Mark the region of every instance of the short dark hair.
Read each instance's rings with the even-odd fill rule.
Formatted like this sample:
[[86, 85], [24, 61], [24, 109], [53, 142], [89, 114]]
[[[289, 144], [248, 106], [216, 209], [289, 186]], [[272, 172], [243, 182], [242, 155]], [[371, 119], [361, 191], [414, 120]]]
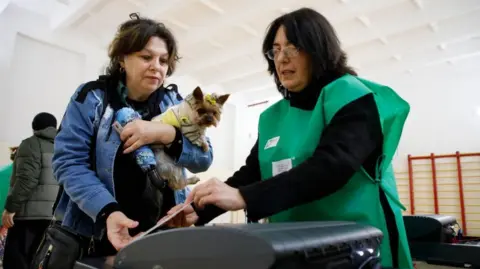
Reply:
[[35, 131], [39, 131], [50, 127], [57, 128], [57, 121], [54, 115], [51, 114], [46, 112], [42, 112], [37, 114], [34, 118], [32, 122], [32, 129]]
[[279, 91], [284, 95], [284, 89], [279, 80], [275, 67], [274, 62], [267, 57], [266, 53], [272, 48], [277, 31], [282, 25], [285, 28], [287, 40], [291, 43], [298, 49], [305, 52], [311, 58], [313, 80], [321, 81], [326, 80], [326, 84], [343, 75], [348, 74], [356, 75], [355, 71], [347, 65], [347, 58], [346, 53], [342, 50], [340, 42], [333, 27], [325, 17], [315, 10], [308, 8], [302, 8], [283, 15], [274, 20], [269, 26], [263, 42], [262, 50], [265, 58], [268, 63], [268, 70], [270, 74], [274, 76], [275, 82]]
[[110, 63], [106, 69], [106, 74], [112, 76], [119, 76], [121, 67], [120, 62], [123, 56], [140, 51], [143, 49], [152, 37], [158, 37], [165, 41], [169, 55], [168, 60], [168, 67], [167, 76], [172, 75], [175, 70], [179, 58], [178, 53], [177, 43], [172, 33], [164, 24], [151, 19], [141, 17], [136, 12], [129, 15], [131, 19], [121, 24], [115, 36], [114, 40], [109, 44], [108, 55], [110, 59]]

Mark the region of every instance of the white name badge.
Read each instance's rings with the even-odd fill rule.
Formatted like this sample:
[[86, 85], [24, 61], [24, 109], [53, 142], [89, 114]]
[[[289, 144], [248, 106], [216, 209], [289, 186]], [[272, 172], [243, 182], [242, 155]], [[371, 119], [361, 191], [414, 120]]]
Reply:
[[277, 145], [280, 138], [280, 136], [279, 136], [269, 139], [265, 145], [264, 149], [266, 149], [274, 147]]
[[291, 159], [286, 159], [278, 161], [272, 163], [272, 176], [275, 176], [284, 172], [286, 172], [293, 168], [292, 161], [292, 159], [290, 158]]

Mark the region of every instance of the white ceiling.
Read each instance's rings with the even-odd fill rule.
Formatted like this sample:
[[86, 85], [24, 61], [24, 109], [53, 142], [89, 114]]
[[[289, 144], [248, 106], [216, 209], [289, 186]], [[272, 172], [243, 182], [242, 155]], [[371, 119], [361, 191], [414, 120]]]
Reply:
[[373, 77], [388, 74], [411, 72], [441, 64], [450, 63], [480, 55], [480, 0], [275, 0], [75, 0], [11, 0], [24, 6], [41, 9], [44, 14], [51, 16], [52, 27], [60, 29], [72, 28], [95, 37], [99, 46], [106, 47], [118, 25], [128, 18], [129, 13], [136, 12], [162, 21], [172, 29], [178, 40], [182, 58], [177, 74], [191, 76], [204, 85], [218, 84], [228, 93], [248, 92], [260, 95], [275, 94], [273, 82], [266, 71], [266, 63], [261, 53], [261, 45], [265, 29], [272, 20], [285, 12], [305, 6], [314, 8], [330, 19], [338, 33], [352, 65], [363, 75]]

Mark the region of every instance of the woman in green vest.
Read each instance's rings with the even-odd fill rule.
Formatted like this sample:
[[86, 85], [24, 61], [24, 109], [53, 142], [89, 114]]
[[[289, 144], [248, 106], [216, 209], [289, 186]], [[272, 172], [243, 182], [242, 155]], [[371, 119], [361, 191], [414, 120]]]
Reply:
[[[10, 181], [13, 170], [13, 162], [15, 158], [16, 150], [17, 152], [18, 147], [11, 147], [9, 148], [10, 152], [10, 159], [12, 163], [0, 168], [0, 208], [4, 208], [4, 207], [9, 190], [10, 186]], [[0, 226], [3, 225], [0, 219]]]
[[187, 202], [194, 201], [194, 207], [188, 207], [170, 224], [176, 226], [203, 225], [223, 212], [245, 209], [248, 218], [255, 221], [266, 217], [271, 222], [315, 221], [332, 220], [354, 221], [374, 226], [382, 230], [384, 236], [380, 249], [382, 267], [413, 268], [401, 212], [403, 208], [399, 200], [391, 163], [392, 157], [396, 150], [410, 106], [390, 88], [361, 78], [347, 65], [347, 59], [333, 28], [326, 18], [312, 9], [302, 8], [277, 18], [269, 27], [263, 45], [263, 51], [271, 73], [279, 91], [284, 98], [267, 109], [259, 117], [258, 138], [244, 166], [225, 182], [212, 179], [196, 187], [187, 198]]
[[[7, 198], [10, 186], [10, 182], [11, 176], [13, 172], [13, 163], [18, 147], [10, 147], [10, 160], [13, 162], [9, 164], [0, 168], [0, 208], [4, 208], [5, 203]], [[5, 241], [7, 233], [7, 228], [3, 226], [2, 220], [0, 218], [0, 261], [3, 261], [5, 246]]]

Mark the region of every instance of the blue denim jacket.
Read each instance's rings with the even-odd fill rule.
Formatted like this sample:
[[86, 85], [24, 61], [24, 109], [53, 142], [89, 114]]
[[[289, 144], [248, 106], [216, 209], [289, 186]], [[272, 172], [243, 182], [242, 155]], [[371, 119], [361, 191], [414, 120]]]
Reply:
[[[53, 168], [56, 179], [64, 188], [64, 193], [61, 197], [55, 211], [54, 218], [62, 221], [62, 225], [84, 236], [101, 238], [105, 227], [95, 228], [95, 222], [98, 214], [104, 206], [115, 201], [113, 172], [116, 153], [121, 143], [119, 136], [115, 131], [108, 132], [114, 114], [113, 109], [108, 105], [102, 118], [100, 114], [103, 107], [103, 97], [104, 91], [99, 89], [90, 91], [83, 103], [77, 102], [76, 98], [83, 85], [81, 85], [72, 97], [67, 107], [66, 112], [62, 120], [62, 130], [55, 138], [53, 162]], [[188, 139], [183, 138], [183, 150], [177, 164], [186, 168], [193, 173], [205, 172], [210, 166], [213, 159], [213, 152], [209, 141], [210, 150], [206, 152], [191, 143]], [[181, 102], [177, 100], [177, 92], [167, 91], [159, 105], [161, 110], [164, 111], [171, 106]], [[90, 153], [91, 138], [96, 126], [98, 131], [96, 142], [96, 173], [90, 169]], [[175, 192], [175, 202], [179, 204], [184, 202], [188, 193], [188, 188]]]

